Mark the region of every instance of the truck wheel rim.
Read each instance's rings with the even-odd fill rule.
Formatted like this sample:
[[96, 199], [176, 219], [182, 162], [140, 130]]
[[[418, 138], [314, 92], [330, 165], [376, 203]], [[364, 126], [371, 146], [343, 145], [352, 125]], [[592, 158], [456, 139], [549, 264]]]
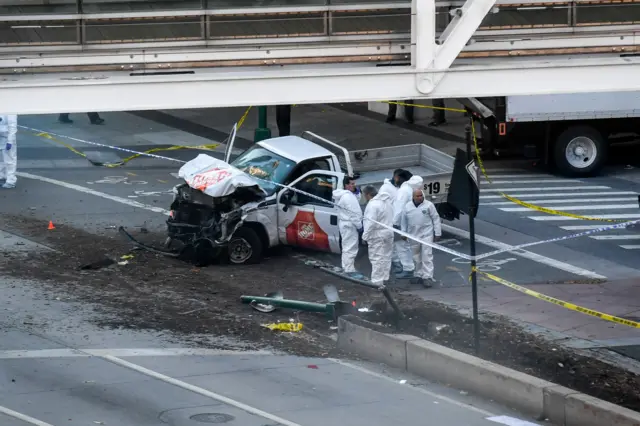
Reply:
[[232, 240], [229, 245], [229, 254], [230, 260], [234, 263], [242, 263], [248, 260], [252, 255], [252, 248], [248, 241], [243, 238], [238, 238]]
[[572, 167], [580, 169], [586, 168], [590, 166], [595, 162], [597, 154], [597, 148], [595, 142], [589, 138], [581, 136], [571, 140], [566, 147], [565, 154], [567, 161]]

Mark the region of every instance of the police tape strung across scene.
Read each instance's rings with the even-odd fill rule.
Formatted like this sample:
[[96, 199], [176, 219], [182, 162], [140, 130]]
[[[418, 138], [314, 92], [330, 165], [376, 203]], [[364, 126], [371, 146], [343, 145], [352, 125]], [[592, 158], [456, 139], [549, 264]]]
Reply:
[[[473, 256], [459, 252], [444, 246], [431, 242], [418, 239], [398, 229], [386, 225], [370, 219], [367, 219], [406, 238], [419, 243], [466, 260], [479, 260], [499, 254], [507, 252], [511, 252], [536, 245], [567, 240], [610, 230], [615, 229], [619, 229], [633, 224], [640, 223], [640, 219], [608, 226], [575, 234], [534, 242], [521, 244], [498, 250]], [[24, 129], [40, 134], [45, 133], [61, 138], [65, 138], [79, 142], [126, 152], [140, 156], [147, 156], [153, 158], [166, 160], [185, 164], [186, 162], [181, 160], [149, 153], [140, 152], [124, 148], [99, 143], [53, 133], [48, 133], [42, 130], [23, 126], [18, 126]], [[348, 210], [332, 202], [325, 199], [298, 189], [249, 175], [252, 179], [261, 181], [297, 192], [311, 198], [317, 199], [325, 203], [329, 203], [338, 208]]]
[[604, 313], [554, 298], [518, 285], [486, 272], [481, 271], [474, 267], [475, 272], [484, 276], [496, 282], [533, 297], [565, 308], [571, 310], [612, 322], [636, 328], [640, 328], [640, 323], [623, 318]]

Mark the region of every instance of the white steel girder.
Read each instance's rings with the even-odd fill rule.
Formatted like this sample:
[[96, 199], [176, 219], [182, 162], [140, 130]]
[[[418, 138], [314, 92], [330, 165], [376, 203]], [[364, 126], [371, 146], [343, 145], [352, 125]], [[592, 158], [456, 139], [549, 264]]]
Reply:
[[[252, 67], [196, 68], [189, 74], [150, 75], [148, 66], [146, 75], [130, 75], [128, 71], [112, 71], [0, 75], [0, 112], [23, 114], [70, 112], [138, 110], [367, 101], [395, 99], [448, 98], [624, 91], [640, 90], [640, 58], [615, 55], [573, 58], [563, 55], [525, 59], [516, 57], [477, 59], [456, 59], [493, 4], [495, 0], [468, 0], [444, 34], [444, 43], [438, 47], [435, 42], [435, 0], [413, 0], [412, 66], [377, 67], [370, 63], [347, 63], [267, 66], [269, 51], [252, 53], [264, 61], [265, 65]], [[402, 46], [390, 45], [381, 50], [372, 45], [352, 47], [349, 54], [360, 53], [385, 55], [402, 55]], [[248, 51], [228, 51], [226, 60], [241, 60]], [[334, 46], [333, 50], [320, 48], [328, 56], [339, 53], [346, 46]], [[126, 62], [117, 62], [115, 55], [105, 62], [127, 69]], [[64, 66], [49, 56], [46, 66]], [[290, 50], [287, 55], [294, 58], [306, 55]], [[174, 69], [166, 63], [162, 71]], [[102, 52], [102, 59], [109, 57], [110, 53]], [[78, 52], [77, 56], [90, 54]]]
[[416, 86], [416, 71], [411, 67], [373, 67], [367, 64], [349, 67], [344, 64], [332, 66], [293, 66], [280, 69], [259, 67], [242, 70], [216, 69], [189, 75], [152, 75], [132, 77], [122, 73], [35, 75], [12, 76], [0, 83], [0, 111], [21, 114], [72, 112], [168, 109], [263, 105], [372, 101], [394, 99], [484, 97], [494, 96], [625, 91], [640, 91], [640, 58], [601, 57], [595, 58], [532, 60], [505, 59], [498, 61], [472, 61], [478, 65], [455, 65], [444, 73], [441, 81], [429, 95], [420, 94]]

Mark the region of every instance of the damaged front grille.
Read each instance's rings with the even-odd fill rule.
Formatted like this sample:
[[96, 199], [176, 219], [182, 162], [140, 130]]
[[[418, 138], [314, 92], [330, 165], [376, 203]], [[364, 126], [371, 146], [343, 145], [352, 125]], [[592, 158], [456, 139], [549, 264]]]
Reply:
[[200, 191], [182, 183], [174, 188], [175, 197], [171, 205], [172, 216], [167, 220], [168, 236], [173, 240], [178, 240], [185, 244], [199, 244], [205, 241], [215, 247], [226, 245], [233, 234], [241, 225], [246, 215], [251, 209], [249, 203], [263, 199], [253, 190], [244, 190], [240, 188], [234, 193], [226, 197], [215, 198], [207, 195]]

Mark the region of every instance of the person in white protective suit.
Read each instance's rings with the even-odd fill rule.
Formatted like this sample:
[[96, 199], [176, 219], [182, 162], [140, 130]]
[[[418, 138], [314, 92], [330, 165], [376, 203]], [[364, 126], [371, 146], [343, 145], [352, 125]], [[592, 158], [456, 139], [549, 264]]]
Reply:
[[[391, 258], [390, 254], [392, 250], [394, 235], [392, 227], [393, 219], [393, 198], [384, 188], [378, 193], [374, 186], [368, 186], [363, 189], [363, 193], [368, 202], [365, 209], [363, 221], [364, 229], [362, 238], [368, 244], [369, 259], [372, 265], [371, 280], [373, 284], [381, 285], [389, 279], [391, 264]], [[380, 224], [387, 225], [382, 227]]]
[[355, 259], [358, 253], [359, 241], [359, 233], [363, 226], [362, 222], [363, 216], [362, 211], [356, 191], [356, 183], [354, 178], [345, 175], [343, 183], [345, 189], [338, 189], [333, 191], [333, 198], [338, 208], [338, 224], [341, 238], [342, 250], [342, 268], [344, 272], [357, 279], [362, 279], [363, 275], [356, 271], [355, 266]]
[[[414, 176], [407, 172], [409, 178], [400, 186], [394, 202], [394, 218], [393, 222], [395, 227], [400, 229], [402, 212], [407, 203], [412, 200], [414, 190], [422, 188], [423, 180], [421, 176]], [[408, 242], [401, 238], [397, 238], [395, 241], [396, 250], [402, 266], [402, 271], [396, 273], [395, 277], [399, 279], [413, 278], [415, 268], [413, 260], [413, 256]]]
[[[402, 182], [401, 175], [406, 172], [402, 169], [396, 169], [394, 171], [392, 179], [384, 179], [383, 184], [378, 192], [386, 192], [390, 194], [393, 200], [395, 200], [398, 191], [398, 187]], [[402, 267], [399, 256], [398, 256], [395, 244], [394, 243], [392, 251], [392, 264], [391, 268], [392, 272], [398, 272], [402, 271]]]
[[[430, 242], [437, 241], [441, 238], [441, 222], [440, 217], [433, 203], [425, 199], [422, 189], [418, 189], [414, 191], [412, 200], [406, 204], [403, 210], [401, 220], [401, 230], [414, 237], [420, 240]], [[435, 283], [434, 277], [434, 269], [432, 247], [407, 239], [413, 255], [413, 259], [415, 263], [415, 276], [419, 284], [429, 288]]]
[[17, 115], [0, 115], [0, 148], [2, 152], [0, 156], [0, 183], [2, 183], [2, 188], [6, 189], [10, 189], [16, 186], [17, 179], [16, 175], [17, 165], [17, 147], [16, 143], [17, 127]]

